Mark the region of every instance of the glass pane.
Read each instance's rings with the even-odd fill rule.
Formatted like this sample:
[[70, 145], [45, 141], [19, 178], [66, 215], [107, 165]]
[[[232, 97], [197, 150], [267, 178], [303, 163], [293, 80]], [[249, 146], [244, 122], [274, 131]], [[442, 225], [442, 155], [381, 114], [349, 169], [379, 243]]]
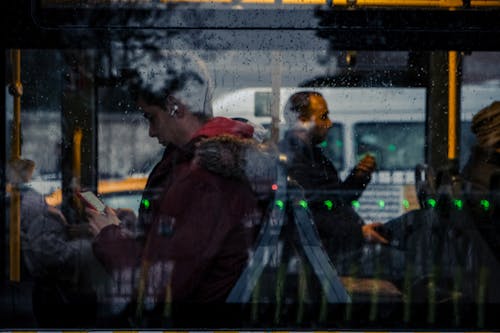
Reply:
[[[481, 330], [498, 327], [499, 281], [497, 190], [464, 192], [472, 186], [453, 174], [425, 168], [422, 179], [416, 179], [415, 167], [426, 162], [426, 150], [445, 156], [441, 146], [425, 146], [429, 139], [425, 124], [426, 114], [442, 108], [427, 103], [429, 71], [446, 81], [446, 67], [430, 68], [431, 52], [339, 50], [316, 31], [236, 31], [222, 28], [214, 30], [162, 31], [145, 36], [133, 34], [104, 46], [98, 43], [101, 32], [89, 31], [91, 48], [23, 50], [23, 87], [21, 156], [37, 163], [31, 182], [14, 182], [9, 173], [8, 206], [17, 186], [24, 191], [38, 190], [42, 213], [33, 202], [25, 202], [20, 222], [22, 281], [0, 290], [0, 317], [9, 319], [5, 327], [68, 329], [189, 329], [284, 330], [431, 329]], [[500, 97], [498, 52], [477, 54], [463, 55], [463, 79], [461, 89], [460, 169], [478, 142], [470, 130], [474, 115]], [[192, 56], [201, 62], [213, 80], [213, 94], [177, 90], [205, 79], [181, 67]], [[87, 210], [76, 194], [85, 187], [94, 192], [115, 211], [97, 216]], [[6, 97], [6, 149], [12, 147], [13, 99]], [[154, 68], [142, 76], [152, 95], [136, 96], [134, 69], [141, 70]], [[200, 116], [193, 103], [201, 101], [214, 111]], [[15, 243], [8, 223], [4, 257], [11, 255], [6, 246]], [[68, 223], [50, 224], [49, 219], [61, 212]], [[189, 54], [177, 63], [172, 51]], [[9, 205], [6, 219], [17, 216]], [[448, 119], [444, 116], [439, 128], [448, 128]], [[496, 187], [494, 171], [487, 185]], [[169, 76], [167, 80], [155, 75], [157, 70]], [[12, 270], [6, 259], [4, 272]], [[364, 156], [373, 155], [376, 165]], [[448, 101], [446, 91], [439, 96]], [[447, 137], [447, 129], [437, 135]]]
[[345, 167], [344, 142], [344, 130], [343, 125], [337, 124], [333, 124], [332, 128], [328, 132], [326, 140], [322, 143], [320, 145], [323, 149], [326, 155], [332, 162], [338, 170], [343, 170]]
[[271, 102], [272, 96], [270, 93], [260, 92], [256, 92], [255, 95], [255, 114], [254, 112], [255, 117], [271, 116]]
[[369, 154], [375, 156], [379, 170], [411, 170], [418, 164], [424, 162], [424, 137], [425, 129], [423, 123], [412, 123], [402, 122], [398, 123], [384, 122], [379, 123], [358, 123], [354, 127], [356, 142], [356, 152], [358, 159], [364, 155]]

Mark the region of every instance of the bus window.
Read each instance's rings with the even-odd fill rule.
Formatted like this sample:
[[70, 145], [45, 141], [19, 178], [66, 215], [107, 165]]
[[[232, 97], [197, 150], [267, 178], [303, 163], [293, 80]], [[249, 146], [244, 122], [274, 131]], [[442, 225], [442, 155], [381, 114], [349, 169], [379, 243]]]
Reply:
[[[60, 53], [54, 50], [23, 50], [22, 55], [23, 65], [22, 69], [23, 87], [23, 97], [21, 117], [22, 128], [21, 137], [21, 155], [25, 158], [35, 161], [35, 167], [30, 184], [36, 190], [45, 195], [61, 187], [61, 169], [62, 159], [61, 152], [62, 136], [61, 107], [60, 90], [62, 86], [63, 66], [63, 60]], [[13, 116], [12, 96], [7, 94], [6, 106], [7, 114], [7, 143], [10, 145]], [[41, 141], [45, 144], [40, 145]]]
[[424, 124], [404, 122], [396, 123], [386, 122], [380, 122], [376, 123], [358, 123], [354, 125], [354, 133], [356, 149], [356, 154], [358, 159], [366, 154], [370, 154], [376, 157], [378, 170], [411, 170], [418, 164], [424, 162]]
[[[115, 57], [114, 68], [85, 90], [81, 89], [88, 81], [63, 80], [65, 72], [46, 66], [54, 78], [56, 93], [47, 94], [46, 88], [40, 83], [46, 73], [43, 66], [37, 66], [35, 59], [42, 59], [40, 55], [58, 60], [58, 65], [66, 69], [67, 51], [25, 51], [25, 108], [22, 114], [23, 130], [22, 152], [24, 156], [39, 162], [38, 180], [47, 188], [55, 178], [60, 188], [62, 168], [70, 168], [74, 164], [73, 155], [57, 146], [68, 125], [80, 123], [81, 114], [94, 107], [97, 126], [90, 138], [97, 139], [97, 190], [104, 202], [113, 207], [131, 208], [137, 214], [148, 172], [163, 153], [162, 147], [148, 135], [148, 127], [134, 103], [111, 73], [127, 65], [125, 58]], [[290, 70], [282, 78], [279, 105], [281, 109], [289, 96], [297, 91], [315, 89], [322, 93], [327, 100], [333, 123], [326, 140], [321, 145], [327, 156], [341, 173], [347, 173], [364, 154], [373, 154], [377, 160], [378, 171], [360, 198], [349, 203], [365, 222], [393, 220], [414, 209], [413, 215], [420, 213], [415, 191], [413, 170], [416, 164], [425, 162], [425, 129], [424, 118], [425, 92], [423, 88], [351, 87], [299, 87], [311, 75], [290, 65]], [[406, 297], [429, 293], [428, 285], [434, 283], [427, 274], [432, 269], [419, 262], [419, 276], [414, 276], [411, 288], [405, 285], [406, 273], [405, 261], [409, 257], [395, 245], [387, 254], [384, 248], [367, 245], [355, 250], [349, 250], [346, 236], [346, 252], [341, 255], [331, 254], [331, 259], [340, 278], [328, 277], [337, 282], [328, 285], [348, 290], [354, 303], [343, 304], [360, 312], [364, 323], [390, 325], [392, 319], [403, 320], [398, 310], [405, 305], [413, 316], [419, 314], [419, 299], [406, 302]], [[294, 306], [304, 307], [304, 317], [299, 318], [299, 324], [307, 328], [311, 320], [318, 327], [330, 328], [339, 323], [354, 328], [356, 318], [343, 311], [341, 316], [332, 311], [318, 319], [316, 309], [321, 308], [324, 291], [309, 258], [288, 257], [288, 245], [280, 239], [275, 245], [276, 251], [272, 254], [264, 253], [261, 260], [269, 263], [251, 292], [250, 304], [260, 316], [269, 316], [268, 306], [274, 307], [268, 327], [289, 326], [298, 322]], [[265, 49], [253, 53], [253, 61], [248, 62], [248, 54], [239, 50], [191, 50], [201, 56], [218, 79], [214, 95], [214, 112], [216, 116], [242, 117], [265, 126], [271, 123], [270, 111], [272, 78], [264, 75], [271, 69], [272, 52]], [[461, 154], [467, 157], [474, 138], [469, 129], [471, 116], [482, 107], [474, 97], [486, 92], [489, 97], [480, 100], [488, 103], [499, 89], [465, 85], [463, 90], [464, 102], [461, 132]], [[446, 303], [453, 292], [445, 287], [453, 277], [454, 262], [448, 262], [442, 288], [431, 296]], [[363, 307], [367, 301], [390, 314], [390, 322], [380, 318], [370, 319]], [[426, 239], [413, 239], [412, 250], [418, 257], [425, 256], [427, 248], [417, 243]], [[258, 316], [236, 326], [242, 328], [263, 327]], [[305, 51], [299, 50], [284, 50], [281, 57], [290, 62]], [[332, 212], [335, 208], [331, 195], [321, 202], [321, 209]], [[307, 65], [327, 71], [318, 54]], [[94, 75], [96, 69], [83, 61], [78, 68], [88, 75]], [[278, 200], [271, 205], [278, 210], [293, 203]], [[234, 73], [221, 69], [229, 57], [233, 65]], [[384, 294], [377, 300], [372, 291], [379, 287], [384, 287]], [[103, 307], [120, 306], [109, 303], [105, 294], [99, 301]], [[314, 205], [302, 199], [298, 207], [305, 209]], [[255, 62], [262, 67], [256, 75], [252, 71]], [[108, 312], [101, 312], [99, 319], [106, 323]], [[466, 278], [473, 274], [476, 284], [480, 276], [468, 271]], [[61, 199], [54, 198], [53, 205], [61, 205]], [[90, 150], [91, 145], [83, 144], [82, 151]], [[111, 295], [128, 299], [130, 294]], [[17, 319], [13, 319], [13, 326], [23, 324]], [[93, 166], [88, 160], [83, 167]], [[55, 155], [50, 149], [60, 149]], [[280, 311], [288, 311], [283, 318]], [[447, 235], [432, 235], [439, 238]], [[385, 176], [392, 182], [385, 182]], [[280, 221], [286, 221], [282, 214]], [[281, 289], [284, 280], [287, 284]]]
[[[424, 159], [424, 144], [423, 140], [424, 130], [424, 123], [405, 123], [359, 123], [355, 125], [356, 151], [357, 159], [367, 153], [372, 154], [377, 158], [379, 170], [412, 170], [416, 164], [421, 163]], [[474, 135], [470, 130], [471, 121], [462, 121], [460, 128], [460, 165], [464, 165], [476, 140]]]
[[323, 148], [327, 156], [332, 162], [338, 170], [342, 170], [345, 168], [344, 139], [344, 126], [335, 122], [332, 127], [328, 133], [326, 140], [320, 144]]
[[[12, 10], [6, 16], [8, 31], [4, 58], [6, 94], [3, 133], [2, 186], [15, 143], [20, 139], [21, 156], [37, 162], [32, 187], [40, 191], [48, 205], [61, 207], [68, 221], [49, 228], [38, 219], [26, 219], [34, 205], [19, 214], [20, 192], [31, 190], [29, 184], [5, 184], [0, 246], [2, 258], [0, 294], [0, 316], [3, 327], [29, 329], [129, 330], [166, 329], [266, 331], [283, 330], [411, 331], [415, 329], [477, 331], [499, 328], [500, 285], [499, 242], [494, 196], [483, 196], [472, 211], [462, 196], [433, 196], [432, 188], [417, 192], [415, 166], [421, 163], [455, 162], [463, 167], [475, 140], [470, 130], [472, 115], [499, 98], [500, 83], [498, 11], [479, 8], [499, 1], [421, 1], [423, 8], [393, 8], [363, 7], [368, 1], [323, 1], [201, 0], [121, 1], [25, 0], [5, 2]], [[211, 101], [214, 117], [241, 118], [270, 130], [270, 141], [241, 140], [205, 165], [197, 147], [214, 142], [204, 137], [179, 147], [170, 139], [156, 138], [128, 88], [134, 69], [143, 75], [144, 84], [161, 95], [151, 97], [162, 125], [171, 124], [168, 134], [185, 136], [215, 132], [226, 126], [206, 128], [210, 112], [194, 119], [186, 113], [193, 100]], [[298, 134], [301, 181], [292, 176], [291, 158], [274, 149], [288, 128], [283, 119], [284, 104], [293, 93], [309, 90], [321, 93], [327, 102], [332, 126], [319, 149], [312, 149], [317, 142], [309, 122]], [[98, 236], [90, 235], [87, 217], [73, 194], [87, 186], [121, 216]], [[213, 87], [200, 94], [197, 89], [173, 96], [192, 82], [210, 82], [196, 72], [177, 70], [184, 61], [173, 61], [171, 50], [198, 57], [212, 77]], [[373, 174], [342, 183], [365, 154], [374, 154], [378, 168]], [[457, 98], [461, 138], [455, 148], [461, 152], [459, 163], [441, 138], [455, 138], [450, 115]], [[22, 97], [11, 75], [17, 66], [6, 54], [21, 48]], [[51, 250], [58, 244], [68, 245], [70, 252], [56, 252], [30, 267], [37, 249]], [[373, 233], [365, 233], [376, 221], [388, 243], [374, 243]], [[251, 128], [229, 120], [215, 119], [230, 124], [250, 138]], [[181, 190], [166, 194], [175, 182], [193, 183]], [[168, 69], [169, 79], [147, 70], [154, 63], [156, 69]], [[21, 98], [21, 126], [14, 126], [14, 115]], [[258, 203], [258, 209], [243, 215], [246, 204]], [[223, 147], [231, 137], [224, 134], [214, 141]], [[53, 230], [60, 230], [58, 242], [47, 242]], [[241, 185], [250, 200], [238, 200]], [[255, 226], [255, 238], [242, 234]], [[262, 183], [246, 177], [263, 174]], [[226, 162], [246, 169], [226, 169]], [[323, 151], [338, 171], [338, 176], [323, 155]], [[425, 119], [433, 119], [440, 126], [429, 126]], [[204, 189], [209, 193], [201, 200], [195, 200]], [[41, 232], [25, 237], [24, 230]], [[182, 102], [170, 106], [171, 96]], [[219, 228], [208, 228], [211, 218]], [[197, 219], [184, 218], [193, 213], [199, 214]], [[202, 241], [193, 241], [194, 237], [206, 235]], [[245, 238], [256, 239], [249, 247]], [[434, 184], [431, 171], [427, 184]], [[221, 193], [229, 200], [216, 200]], [[469, 218], [477, 212], [480, 219]]]
[[[148, 136], [148, 125], [144, 118], [137, 108], [134, 101], [132, 101], [124, 89], [119, 89], [107, 87], [99, 87], [98, 98], [98, 137], [100, 142], [98, 146], [99, 174], [99, 179], [103, 180], [111, 178], [121, 178], [145, 173], [151, 169], [151, 163], [157, 160], [159, 155], [161, 155], [161, 146], [157, 145], [156, 140]], [[128, 143], [119, 149], [115, 149], [118, 138]], [[135, 209], [138, 207], [129, 207]]]
[[270, 117], [271, 115], [271, 106], [272, 94], [267, 92], [255, 92], [255, 101], [254, 99], [255, 107], [255, 111], [254, 113], [255, 117]]
[[460, 164], [462, 167], [466, 163], [469, 156], [471, 152], [472, 147], [476, 144], [476, 138], [474, 134], [471, 130], [471, 121], [461, 121], [460, 134]]

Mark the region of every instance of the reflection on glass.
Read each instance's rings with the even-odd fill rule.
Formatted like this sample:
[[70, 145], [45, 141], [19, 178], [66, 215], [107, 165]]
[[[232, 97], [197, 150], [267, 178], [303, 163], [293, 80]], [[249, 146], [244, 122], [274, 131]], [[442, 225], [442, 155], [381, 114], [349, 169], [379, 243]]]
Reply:
[[[245, 119], [269, 129], [273, 112], [279, 115], [277, 127], [283, 135], [283, 104], [292, 93], [302, 90], [319, 90], [326, 96], [333, 125], [326, 140], [319, 144], [339, 171], [346, 173], [366, 154], [374, 155], [378, 168], [362, 197], [349, 203], [368, 223], [374, 221], [386, 222], [387, 230], [379, 231], [389, 239], [389, 246], [366, 244], [361, 250], [330, 257], [342, 286], [351, 296], [352, 303], [338, 305], [328, 304], [321, 279], [312, 260], [301, 251], [319, 251], [320, 244], [284, 238], [294, 225], [294, 206], [305, 212], [314, 207], [312, 201], [299, 197], [278, 196], [288, 189], [274, 179], [269, 185], [274, 197], [261, 204], [268, 214], [262, 223], [270, 222], [269, 237], [276, 235], [276, 242], [267, 248], [258, 262], [266, 264], [249, 292], [251, 301], [239, 308], [246, 317], [234, 327], [244, 329], [296, 328], [313, 329], [403, 326], [413, 328], [413, 321], [431, 328], [452, 327], [478, 328], [497, 314], [494, 307], [500, 300], [498, 285], [498, 254], [489, 246], [499, 240], [495, 225], [498, 212], [497, 194], [478, 195], [473, 208], [463, 193], [450, 192], [450, 187], [435, 189], [431, 180], [416, 189], [414, 169], [416, 165], [426, 161], [425, 87], [390, 86], [386, 78], [409, 65], [409, 52], [357, 52], [357, 63], [345, 62], [346, 50], [330, 50], [328, 44], [317, 40], [302, 44], [303, 40], [276, 47], [267, 39], [257, 41], [249, 50], [221, 41], [210, 41], [191, 51], [203, 57], [215, 78], [214, 111], [216, 116]], [[96, 184], [109, 179], [117, 180], [117, 184], [131, 176], [144, 182], [164, 149], [148, 136], [147, 125], [119, 79], [127, 62], [127, 48], [122, 45], [113, 50], [80, 50], [94, 56], [93, 61], [84, 61], [66, 50], [23, 50], [23, 71], [22, 156], [36, 161], [37, 165], [32, 187], [46, 194], [60, 188], [63, 173], [72, 175], [72, 150], [60, 146], [69, 125], [97, 121], [96, 131], [85, 134], [97, 142], [96, 163], [86, 159], [83, 170], [97, 167]], [[472, 116], [480, 109], [500, 97], [498, 54], [472, 52], [464, 57], [461, 116], [460, 167], [464, 164], [476, 139], [470, 130]], [[101, 323], [112, 325], [114, 317], [130, 300], [140, 279], [140, 271], [118, 273], [110, 295], [97, 294], [98, 320], [81, 328], [98, 328]], [[156, 203], [145, 198], [141, 203], [142, 192], [126, 193], [132, 189], [117, 186], [114, 191], [101, 195], [108, 206], [116, 208], [149, 209]], [[30, 313], [31, 291], [23, 288], [23, 295], [1, 294], [0, 318], [15, 311]], [[333, 193], [329, 193], [318, 204], [327, 216], [337, 210]], [[7, 96], [6, 142], [9, 146], [10, 101]], [[14, 316], [13, 327], [39, 324], [25, 322]], [[100, 288], [110, 281], [97, 275], [94, 281]], [[326, 218], [319, 223], [334, 225], [344, 220]], [[90, 145], [83, 143], [83, 154], [92, 151]], [[278, 222], [286, 222], [286, 228], [277, 232]], [[256, 160], [247, 160], [250, 167], [257, 169]], [[173, 42], [182, 42], [182, 35], [171, 37]], [[479, 219], [469, 220], [470, 214], [478, 214]], [[13, 308], [8, 304], [22, 304], [27, 306]], [[225, 327], [220, 320], [213, 327]], [[375, 70], [381, 75], [371, 76]], [[166, 325], [177, 323], [167, 320]], [[91, 238], [87, 238], [88, 251]]]

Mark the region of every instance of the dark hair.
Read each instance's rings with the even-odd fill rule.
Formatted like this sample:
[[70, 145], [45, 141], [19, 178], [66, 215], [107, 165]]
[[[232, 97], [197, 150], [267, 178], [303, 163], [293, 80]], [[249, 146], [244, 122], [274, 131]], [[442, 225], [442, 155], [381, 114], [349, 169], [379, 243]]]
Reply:
[[133, 78], [129, 78], [127, 85], [128, 91], [131, 97], [135, 101], [141, 99], [146, 103], [150, 105], [154, 105], [159, 107], [163, 109], [165, 108], [165, 104], [168, 93], [167, 91], [161, 92], [152, 92], [151, 90], [145, 89], [143, 84], [142, 84], [138, 75], [134, 74], [138, 76]]
[[132, 98], [136, 100], [141, 99], [148, 104], [165, 108], [166, 99], [170, 94], [181, 100], [185, 106], [186, 105], [192, 114], [203, 114], [209, 117], [212, 115], [212, 81], [205, 63], [197, 56], [191, 52], [186, 51], [166, 50], [147, 50], [142, 52], [138, 52], [131, 57], [128, 73], [127, 84], [129, 92]]
[[304, 118], [308, 119], [311, 117], [310, 102], [310, 96], [317, 96], [323, 98], [323, 97], [320, 93], [313, 91], [302, 91], [293, 94], [289, 98], [285, 106], [284, 112], [284, 116], [286, 123], [290, 124], [296, 122], [298, 118]]

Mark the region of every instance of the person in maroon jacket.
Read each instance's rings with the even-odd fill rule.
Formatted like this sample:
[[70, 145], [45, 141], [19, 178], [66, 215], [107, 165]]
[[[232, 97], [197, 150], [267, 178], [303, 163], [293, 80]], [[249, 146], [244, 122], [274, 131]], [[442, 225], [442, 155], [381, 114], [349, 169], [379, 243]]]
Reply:
[[[236, 140], [253, 137], [253, 127], [242, 122], [220, 117], [211, 118], [211, 89], [209, 77], [202, 63], [187, 54], [169, 53], [162, 58], [142, 56], [135, 67], [137, 75], [130, 86], [132, 93], [149, 124], [149, 135], [158, 139], [159, 143], [166, 147], [165, 153], [150, 175], [143, 196], [139, 212], [139, 223], [143, 231], [143, 238], [133, 238], [122, 226], [113, 209], [107, 207], [104, 214], [88, 209], [90, 226], [95, 238], [93, 246], [95, 255], [109, 270], [131, 276], [132, 285], [136, 285], [133, 302], [137, 303], [136, 314], [153, 313], [167, 316], [171, 303], [223, 303], [246, 264], [250, 247], [254, 238], [256, 225], [260, 222], [260, 214], [255, 196], [248, 184], [240, 179], [222, 176], [204, 168], [197, 163], [197, 148], [203, 139], [226, 136]], [[152, 69], [151, 64], [159, 60], [163, 63]]]

